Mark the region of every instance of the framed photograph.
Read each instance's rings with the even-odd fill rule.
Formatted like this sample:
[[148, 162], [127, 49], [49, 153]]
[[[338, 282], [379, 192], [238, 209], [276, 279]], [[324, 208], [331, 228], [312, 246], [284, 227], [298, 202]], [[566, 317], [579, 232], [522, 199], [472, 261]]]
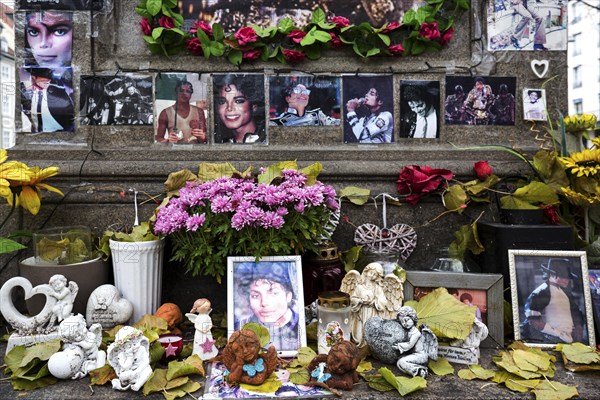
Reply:
[[546, 89], [530, 88], [523, 88], [523, 110], [524, 120], [541, 121], [547, 121], [546, 104]]
[[592, 270], [594, 269], [588, 271], [589, 277], [590, 286], [594, 315], [594, 319], [597, 332], [600, 332], [600, 270]]
[[243, 327], [246, 323], [253, 322], [264, 326], [269, 330], [271, 342], [267, 346], [274, 345], [281, 357], [294, 357], [300, 347], [306, 346], [304, 303], [301, 264], [301, 256], [274, 256], [261, 258], [257, 263], [254, 257], [228, 257], [228, 331], [229, 335]]
[[552, 347], [557, 344], [579, 342], [595, 348], [595, 334], [594, 330], [592, 304], [585, 251], [512, 250], [508, 250], [515, 340], [520, 340], [532, 346], [545, 347]]
[[488, 326], [489, 336], [481, 343], [481, 347], [502, 347], [504, 343], [503, 314], [503, 276], [498, 274], [462, 273], [419, 271], [407, 271], [404, 286], [404, 300], [417, 300], [435, 289], [442, 287], [446, 288], [450, 294], [455, 295], [461, 302], [478, 308], [476, 316], [480, 315], [482, 321]]
[[402, 80], [400, 84], [401, 101], [400, 110], [401, 127], [399, 136], [409, 138], [434, 139], [439, 137], [439, 125], [440, 85], [439, 81]]

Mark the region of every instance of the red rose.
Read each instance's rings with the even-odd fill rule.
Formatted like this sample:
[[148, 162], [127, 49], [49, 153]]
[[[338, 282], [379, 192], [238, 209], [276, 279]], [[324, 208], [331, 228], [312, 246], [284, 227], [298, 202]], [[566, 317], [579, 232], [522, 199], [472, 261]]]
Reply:
[[409, 204], [414, 205], [421, 199], [424, 194], [431, 192], [437, 189], [443, 184], [444, 180], [452, 179], [454, 175], [451, 171], [444, 169], [434, 169], [430, 167], [413, 165], [404, 167], [401, 171], [397, 183], [397, 189], [400, 194], [407, 196], [405, 199]]
[[307, 33], [301, 30], [294, 30], [287, 35], [287, 37], [291, 39], [292, 42], [299, 44], [306, 35]]
[[386, 28], [382, 30], [382, 33], [386, 34], [391, 32], [401, 27], [401, 23], [397, 21], [394, 22], [390, 23], [386, 26]]
[[140, 26], [144, 35], [150, 35], [152, 31], [152, 28], [150, 22], [145, 18], [141, 18], [140, 22]]
[[492, 169], [491, 167], [487, 161], [479, 161], [474, 164], [473, 169], [476, 175], [480, 180], [484, 180], [489, 176], [492, 174]]
[[283, 49], [283, 54], [287, 61], [293, 63], [299, 62], [303, 60], [305, 58], [305, 54], [303, 52], [294, 50], [287, 49]]
[[198, 38], [194, 37], [193, 39], [189, 40], [186, 42], [187, 46], [187, 48], [192, 54], [197, 55], [203, 55], [203, 50], [201, 46], [201, 44]]
[[329, 18], [329, 23], [335, 23], [338, 28], [341, 28], [346, 27], [350, 25], [350, 21], [346, 18], [341, 16], [334, 16]]
[[331, 39], [330, 44], [331, 42], [331, 47], [334, 49], [338, 49], [343, 47], [343, 44], [341, 40], [333, 32], [329, 32]]
[[166, 16], [163, 15], [163, 16], [159, 18], [158, 22], [159, 26], [169, 29], [173, 28], [175, 27], [175, 23], [173, 19], [173, 18]]
[[440, 40], [440, 42], [442, 46], [446, 46], [449, 43], [453, 36], [454, 28], [452, 27], [449, 29], [445, 31], [447, 32], [445, 32]]
[[212, 37], [213, 33], [212, 28], [209, 24], [203, 21], [197, 22], [195, 21], [192, 28], [190, 28], [190, 32], [194, 35], [197, 31], [199, 29], [206, 33], [209, 37]]
[[254, 60], [259, 58], [261, 54], [261, 50], [259, 49], [252, 49], [254, 50], [247, 51], [242, 53], [242, 58], [245, 60]]
[[555, 205], [546, 205], [542, 207], [544, 212], [544, 216], [549, 220], [551, 224], [555, 225], [559, 225], [560, 223], [560, 218], [558, 212], [557, 206]]
[[257, 40], [257, 35], [253, 28], [249, 27], [243, 27], [245, 28], [240, 28], [234, 35], [234, 36], [238, 41], [239, 45], [244, 45], [250, 43], [256, 42]]
[[430, 23], [423, 23], [420, 28], [419, 32], [421, 36], [428, 39], [433, 40], [440, 38], [440, 33], [438, 29], [438, 24], [437, 22], [434, 22]]
[[401, 44], [397, 44], [389, 46], [388, 50], [393, 54], [402, 54], [404, 51], [404, 49]]

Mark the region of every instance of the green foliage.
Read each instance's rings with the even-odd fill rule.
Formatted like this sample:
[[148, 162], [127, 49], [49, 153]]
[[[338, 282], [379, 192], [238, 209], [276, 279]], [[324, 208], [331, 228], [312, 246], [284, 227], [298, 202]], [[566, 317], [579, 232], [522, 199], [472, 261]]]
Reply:
[[107, 260], [111, 253], [110, 250], [110, 240], [126, 242], [138, 242], [158, 240], [160, 238], [152, 233], [149, 222], [142, 222], [142, 223], [132, 228], [130, 232], [116, 231], [110, 229], [105, 231], [101, 239], [100, 238], [99, 250], [102, 255], [103, 260]]
[[48, 360], [52, 355], [60, 350], [60, 340], [55, 340], [47, 342], [39, 343], [30, 347], [20, 346], [16, 346], [11, 349], [5, 357], [4, 361], [6, 365], [5, 374], [9, 376], [14, 390], [31, 390], [57, 383], [57, 379], [50, 375], [48, 368]]
[[423, 389], [427, 387], [427, 381], [423, 378], [419, 376], [414, 377], [410, 378], [403, 376], [396, 376], [388, 369], [384, 367], [379, 369], [379, 372], [388, 384], [395, 388], [401, 396], [406, 396], [406, 395], [415, 391]]
[[259, 339], [261, 347], [265, 347], [270, 341], [270, 336], [269, 332], [267, 328], [257, 323], [250, 322], [246, 324], [241, 328], [253, 331]]

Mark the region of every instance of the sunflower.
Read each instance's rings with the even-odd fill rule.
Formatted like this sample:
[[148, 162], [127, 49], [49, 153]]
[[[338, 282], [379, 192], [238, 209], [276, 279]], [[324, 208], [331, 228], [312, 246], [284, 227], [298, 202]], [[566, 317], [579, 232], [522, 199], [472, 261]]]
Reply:
[[576, 206], [585, 207], [594, 206], [592, 205], [600, 204], [600, 192], [598, 191], [594, 194], [586, 194], [578, 192], [573, 190], [569, 187], [562, 187], [561, 189], [562, 193], [567, 199], [570, 203]]
[[579, 177], [584, 175], [587, 176], [593, 176], [600, 173], [600, 149], [585, 149], [585, 150], [573, 153], [567, 157], [560, 157], [560, 160], [568, 171], [569, 169], [571, 173]]
[[16, 161], [4, 162], [7, 158], [7, 154], [6, 150], [0, 150], [0, 197], [4, 197], [8, 199], [12, 199], [12, 192], [10, 188], [12, 186], [18, 186], [24, 182], [28, 182], [32, 178], [32, 174], [28, 166], [23, 163]]
[[[16, 205], [19, 206], [19, 205], [28, 210], [31, 214], [36, 215], [39, 211], [41, 204], [41, 190], [42, 188], [49, 191], [57, 193], [64, 197], [64, 195], [59, 189], [44, 183], [40, 183], [45, 179], [57, 175], [59, 168], [57, 167], [51, 167], [42, 169], [38, 167], [32, 167], [27, 170], [30, 174], [29, 179], [18, 182], [11, 182], [11, 185], [17, 193], [16, 200]], [[12, 195], [6, 198], [12, 206]], [[15, 190], [15, 186], [20, 186], [20, 193], [18, 189]]]
[[564, 122], [566, 132], [579, 132], [594, 128], [596, 125], [597, 119], [596, 115], [592, 114], [584, 114], [580, 115], [567, 116], [563, 118]]

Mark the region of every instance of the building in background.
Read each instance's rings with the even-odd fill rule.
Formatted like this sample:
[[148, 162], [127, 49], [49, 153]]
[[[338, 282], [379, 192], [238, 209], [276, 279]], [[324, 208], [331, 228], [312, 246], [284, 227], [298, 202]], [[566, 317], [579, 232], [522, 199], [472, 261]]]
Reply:
[[569, 38], [568, 59], [569, 67], [569, 114], [594, 113], [600, 118], [600, 0], [568, 0]]
[[0, 3], [0, 124], [0, 149], [7, 149], [15, 145], [15, 94], [16, 90], [15, 81], [15, 42], [13, 8], [4, 3]]

